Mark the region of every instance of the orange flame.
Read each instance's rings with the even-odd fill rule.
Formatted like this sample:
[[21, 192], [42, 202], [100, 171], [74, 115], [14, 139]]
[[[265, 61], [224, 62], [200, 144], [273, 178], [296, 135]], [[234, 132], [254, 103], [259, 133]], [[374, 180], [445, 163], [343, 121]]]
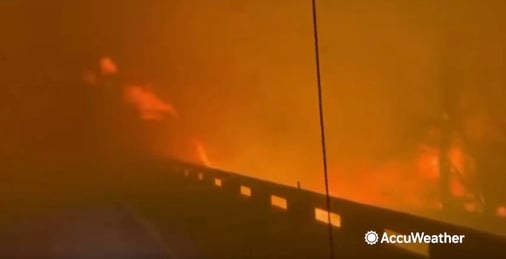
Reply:
[[[359, 175], [364, 175], [359, 179], [355, 179], [357, 183], [353, 184], [348, 183], [339, 187], [339, 196], [343, 195], [361, 202], [392, 207], [401, 207], [413, 209], [439, 209], [441, 204], [438, 193], [439, 171], [439, 148], [426, 144], [420, 144], [414, 154], [408, 160], [395, 160], [380, 164], [365, 165], [361, 168], [352, 169]], [[173, 106], [163, 100], [148, 87], [144, 85], [127, 85], [124, 89], [124, 100], [135, 107], [144, 121], [160, 121], [165, 119], [169, 116], [175, 118], [179, 117]], [[449, 153], [450, 158], [456, 170], [460, 172], [464, 177], [468, 177], [472, 169], [469, 165], [467, 156], [462, 148], [455, 144], [453, 149]], [[190, 147], [198, 162], [206, 166], [212, 166], [207, 151], [201, 141], [196, 139], [191, 139]], [[452, 194], [456, 197], [466, 197], [470, 193], [458, 177], [452, 177], [450, 184]], [[100, 59], [100, 70], [103, 75], [116, 74], [118, 70], [114, 61], [107, 57]], [[85, 80], [92, 84], [96, 79], [92, 72], [85, 75]], [[476, 211], [476, 204], [470, 203], [464, 206], [467, 211]], [[431, 138], [437, 138], [437, 133], [433, 129], [429, 134]], [[363, 192], [364, 188], [368, 191]]]
[[[358, 177], [351, 178], [343, 183], [343, 177], [350, 177], [340, 173], [333, 175], [332, 186], [336, 191], [335, 195], [365, 203], [388, 207], [395, 209], [412, 210], [420, 211], [441, 209], [441, 204], [439, 190], [440, 186], [439, 157], [439, 149], [426, 144], [421, 144], [412, 156], [401, 159], [396, 159], [376, 164], [365, 164], [361, 167], [351, 164], [338, 170], [344, 172], [351, 172]], [[450, 184], [450, 191], [455, 198], [470, 198], [469, 202], [462, 204], [462, 208], [470, 212], [476, 212], [479, 208], [471, 189], [466, 185], [467, 181], [472, 180], [474, 167], [471, 159], [464, 149], [455, 144], [449, 153], [450, 160], [460, 176], [451, 175]]]
[[498, 206], [496, 212], [497, 216], [502, 217], [506, 217], [506, 206]]
[[[160, 121], [165, 119], [169, 116], [173, 118], [177, 118], [178, 114], [172, 105], [161, 99], [158, 95], [154, 93], [150, 87], [143, 85], [127, 85], [123, 89], [123, 96], [125, 103], [129, 104], [136, 108], [141, 118], [146, 121]], [[207, 152], [203, 145], [199, 140], [184, 139], [191, 140], [189, 147], [196, 153], [196, 160], [206, 166], [211, 166], [211, 163], [208, 157]], [[117, 64], [109, 57], [104, 57], [99, 60], [99, 67], [100, 75], [104, 76], [118, 73]], [[90, 85], [96, 85], [98, 79], [96, 74], [92, 71], [84, 71], [82, 75], [84, 81]], [[171, 156], [184, 157], [182, 154], [171, 154]]]
[[124, 97], [126, 102], [135, 106], [140, 114], [141, 118], [144, 120], [162, 120], [168, 115], [176, 119], [177, 115], [176, 110], [169, 104], [161, 99], [154, 93], [148, 88], [144, 86], [128, 86], [125, 88]]
[[116, 64], [111, 58], [107, 57], [102, 57], [99, 62], [102, 75], [107, 75], [116, 74], [118, 71], [117, 65]]
[[417, 167], [417, 171], [420, 175], [428, 180], [435, 182], [439, 179], [439, 151], [435, 148], [431, 147], [427, 145], [420, 145], [418, 150]]
[[206, 166], [211, 166], [211, 164], [206, 151], [204, 147], [200, 141], [196, 140], [194, 140], [194, 143], [198, 157], [202, 163]]

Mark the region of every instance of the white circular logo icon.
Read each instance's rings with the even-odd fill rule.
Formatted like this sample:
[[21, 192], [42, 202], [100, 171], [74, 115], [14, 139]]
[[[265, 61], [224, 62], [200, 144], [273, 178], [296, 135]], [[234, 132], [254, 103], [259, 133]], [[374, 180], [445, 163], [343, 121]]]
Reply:
[[377, 243], [379, 239], [379, 238], [378, 234], [374, 231], [368, 231], [365, 235], [365, 242], [370, 245], [373, 245]]

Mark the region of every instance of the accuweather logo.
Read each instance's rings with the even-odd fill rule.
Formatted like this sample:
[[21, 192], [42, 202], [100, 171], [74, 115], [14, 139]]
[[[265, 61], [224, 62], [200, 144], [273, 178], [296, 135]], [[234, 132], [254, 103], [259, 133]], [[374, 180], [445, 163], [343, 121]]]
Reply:
[[365, 242], [370, 245], [373, 245], [377, 243], [379, 239], [379, 238], [378, 234], [374, 231], [368, 231], [365, 235]]
[[378, 243], [399, 244], [460, 244], [464, 241], [465, 235], [451, 235], [445, 232], [440, 234], [432, 235], [425, 234], [424, 232], [412, 232], [408, 235], [404, 234], [395, 234], [383, 232], [381, 236], [374, 231], [367, 231], [364, 238], [366, 243], [370, 245], [374, 245]]

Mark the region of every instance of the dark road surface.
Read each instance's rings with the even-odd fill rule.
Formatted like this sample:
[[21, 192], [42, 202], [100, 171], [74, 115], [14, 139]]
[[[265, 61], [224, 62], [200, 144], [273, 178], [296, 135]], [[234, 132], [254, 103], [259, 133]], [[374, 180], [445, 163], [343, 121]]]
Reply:
[[[172, 250], [161, 239], [156, 230], [126, 206], [112, 205], [103, 204], [78, 208], [73, 208], [65, 210], [50, 209], [42, 216], [20, 220], [14, 224], [6, 227], [1, 231], [0, 258], [110, 258], [145, 258], [162, 259], [187, 257], [187, 255], [176, 255], [182, 250]], [[175, 244], [175, 248], [184, 248], [184, 246]]]
[[[162, 232], [142, 216], [142, 212], [134, 211], [129, 197], [136, 196], [154, 189], [167, 189], [167, 182], [157, 185], [167, 172], [159, 174], [146, 173], [132, 164], [120, 168], [80, 167], [71, 174], [65, 171], [67, 167], [51, 172], [30, 170], [26, 168], [7, 170], [0, 176], [0, 259], [14, 259], [18, 258], [29, 259], [49, 258], [68, 259], [102, 259], [126, 258], [137, 259], [202, 258], [195, 254], [190, 241], [180, 229], [178, 222], [168, 222]], [[173, 214], [169, 209], [166, 214]], [[136, 176], [131, 179], [127, 176]]]

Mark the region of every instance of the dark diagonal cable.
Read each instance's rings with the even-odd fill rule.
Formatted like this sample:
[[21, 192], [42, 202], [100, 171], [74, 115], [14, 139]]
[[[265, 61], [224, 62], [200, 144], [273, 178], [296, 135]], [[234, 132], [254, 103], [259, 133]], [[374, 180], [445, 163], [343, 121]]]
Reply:
[[324, 119], [323, 106], [322, 95], [321, 78], [320, 69], [319, 46], [317, 25], [317, 21], [316, 0], [312, 0], [312, 12], [313, 22], [314, 44], [315, 55], [317, 88], [318, 96], [319, 113], [321, 136], [321, 140], [323, 163], [325, 185], [326, 203], [328, 219], [329, 250], [330, 248], [329, 255], [330, 259], [335, 259], [334, 252], [333, 232], [330, 213], [331, 213], [331, 206], [329, 188], [327, 161], [326, 143], [325, 136]]

